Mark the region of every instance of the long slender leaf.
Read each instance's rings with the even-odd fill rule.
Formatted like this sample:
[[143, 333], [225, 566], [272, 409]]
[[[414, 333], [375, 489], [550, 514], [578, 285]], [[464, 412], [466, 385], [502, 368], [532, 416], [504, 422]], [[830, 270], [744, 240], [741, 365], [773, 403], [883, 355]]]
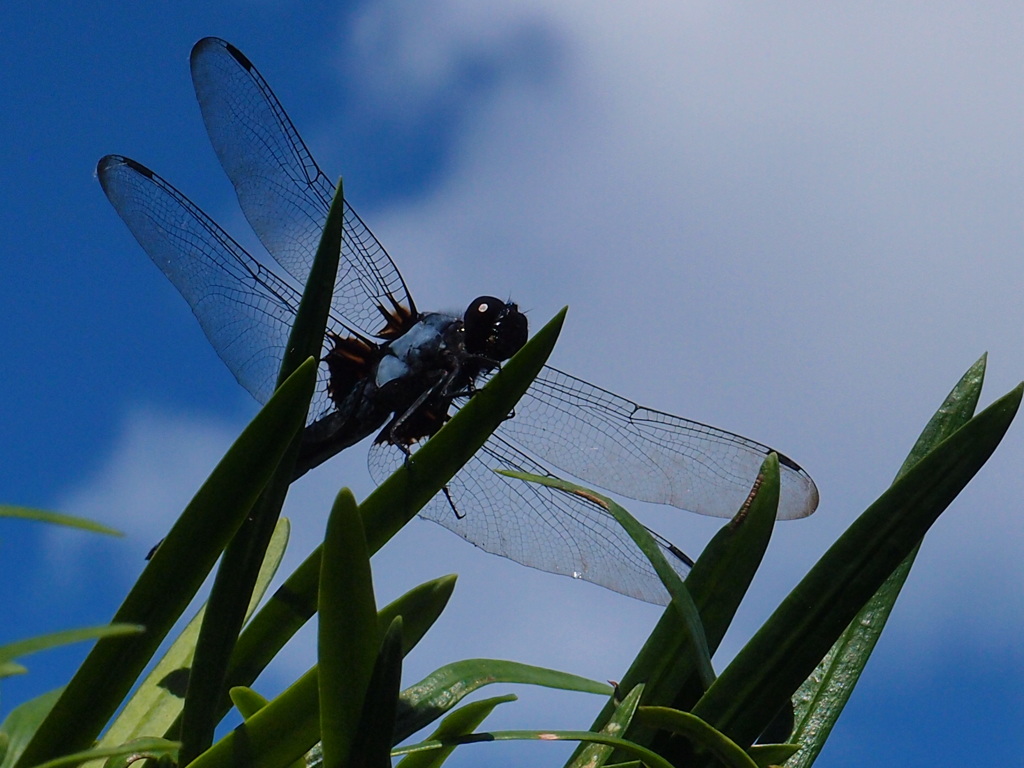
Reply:
[[628, 740], [600, 733], [585, 731], [552, 731], [518, 730], [516, 731], [498, 731], [472, 734], [445, 740], [424, 742], [399, 748], [392, 751], [392, 756], [401, 756], [429, 750], [436, 750], [458, 745], [502, 741], [521, 741], [525, 740], [546, 742], [567, 741], [575, 741], [608, 745], [613, 748], [639, 757], [648, 768], [675, 768], [672, 764], [654, 752]]
[[[723, 527], [706, 546], [686, 579], [686, 585], [698, 607], [711, 654], [717, 649], [763, 558], [775, 524], [779, 492], [778, 472], [765, 472], [763, 467], [753, 500], [742, 513]], [[641, 682], [645, 683], [644, 704], [671, 706], [685, 710], [691, 709], [704, 691], [697, 680], [695, 654], [690, 638], [677, 611], [666, 609], [655, 628], [620, 683], [622, 688], [629, 690]], [[630, 739], [672, 759], [670, 736], [635, 722], [630, 732]], [[595, 721], [592, 730], [599, 730], [613, 712], [613, 705], [608, 703]]]
[[62, 689], [57, 689], [43, 694], [19, 705], [11, 711], [0, 725], [0, 731], [6, 739], [7, 745], [0, 763], [0, 768], [11, 768], [20, 757], [40, 725], [49, 713], [61, 695]]
[[610, 685], [558, 671], [522, 664], [517, 662], [486, 659], [468, 659], [445, 665], [403, 692], [400, 698], [395, 743], [399, 742], [434, 721], [457, 704], [461, 699], [485, 685], [501, 682], [524, 684], [610, 696], [614, 689]]
[[0, 517], [23, 519], [75, 528], [108, 535], [123, 536], [123, 532], [84, 518], [33, 508], [13, 506], [0, 504]]
[[368, 552], [361, 519], [355, 499], [348, 489], [342, 489], [337, 497], [328, 521], [321, 564], [318, 637], [319, 701], [324, 761], [327, 766], [346, 766], [352, 745], [359, 732], [360, 719], [381, 641]]
[[101, 640], [87, 657], [22, 755], [19, 764], [29, 767], [58, 756], [89, 747], [119, 705], [163, 639], [201, 585], [223, 547], [249, 511], [282, 456], [286, 440], [302, 428], [315, 380], [315, 361], [309, 360], [275, 393], [240, 436], [187, 507], [153, 557], [113, 618], [114, 623], [143, 624], [147, 631], [141, 635]]
[[[244, 753], [246, 768], [272, 768], [290, 763], [310, 750], [320, 740], [318, 670], [315, 666], [248, 720], [221, 739], [190, 764], [190, 768], [229, 768]], [[460, 699], [487, 684], [500, 682], [529, 684], [608, 695], [612, 692], [611, 686], [561, 672], [505, 661], [478, 659], [454, 663], [437, 671], [401, 694], [397, 721], [392, 742], [397, 743], [416, 730], [427, 725], [455, 705]]]
[[325, 757], [325, 765], [347, 765], [359, 768], [391, 768], [390, 751], [392, 746], [397, 704], [401, 682], [402, 658], [402, 616], [397, 616], [386, 631], [380, 645], [380, 650], [367, 691], [360, 719], [348, 758], [344, 763], [329, 763]]
[[2, 662], [0, 665], [0, 679], [26, 674], [29, 670], [22, 665], [12, 662]]
[[377, 617], [378, 626], [388, 626], [396, 616], [409, 617], [403, 627], [403, 653], [408, 653], [426, 633], [440, 615], [451, 595], [456, 580], [454, 576], [446, 576], [419, 585], [382, 608]]
[[985, 462], [1001, 440], [1019, 408], [1023, 384], [988, 407], [923, 458], [863, 513], [825, 554], [736, 657], [692, 711], [743, 746], [749, 746], [793, 692], [807, 678], [854, 617]]
[[611, 499], [582, 486], [554, 477], [502, 470], [499, 474], [555, 488], [564, 492], [580, 496], [608, 511], [634, 542], [649, 561], [671, 597], [670, 605], [678, 614], [695, 650], [694, 658], [701, 681], [705, 689], [711, 685], [715, 677], [709, 653], [707, 640], [698, 609], [680, 576], [668, 562], [648, 529], [641, 524], [623, 508]]
[[[789, 761], [788, 768], [809, 768], [816, 758], [849, 699], [895, 604], [918, 551], [917, 546], [896, 569], [850, 624], [825, 658], [797, 691], [794, 698], [797, 703], [797, 719], [791, 741], [801, 744], [801, 751]], [[950, 436], [973, 416], [981, 393], [987, 358], [983, 355], [968, 370], [954, 387], [924, 429], [897, 475], [897, 480], [944, 439]]]
[[739, 745], [698, 717], [688, 712], [662, 707], [641, 707], [638, 712], [638, 719], [649, 726], [672, 732], [685, 738], [714, 756], [721, 764], [730, 768], [759, 768], [756, 764]]
[[[196, 639], [206, 607], [204, 606], [192, 618], [143, 681], [98, 743], [98, 747], [111, 747], [155, 733], [165, 733], [180, 714]], [[252, 614], [268, 588], [283, 558], [289, 537], [290, 526], [286, 518], [279, 520], [247, 611], [247, 616]]]
[[[256, 580], [292, 479], [301, 437], [295, 434], [289, 441], [281, 462], [252, 511], [226, 549], [211, 590], [208, 609], [200, 630], [181, 719], [182, 761], [187, 763], [212, 743], [221, 700], [232, 684], [227, 681], [227, 672]], [[344, 210], [343, 186], [339, 180], [287, 343], [277, 382], [278, 387], [308, 357], [319, 358], [331, 305], [341, 250]]]
[[[617, 702], [614, 712], [601, 730], [602, 734], [622, 738], [633, 721], [634, 715], [639, 705], [644, 686], [637, 684], [621, 702]], [[612, 747], [604, 744], [588, 743], [581, 746], [567, 764], [565, 768], [598, 768], [605, 765], [612, 755], [614, 751]]]
[[[552, 350], [565, 316], [564, 309], [546, 325], [435, 435], [416, 452], [414, 470], [404, 466], [390, 479], [374, 491], [362, 504], [369, 549], [374, 554], [409, 519], [448, 482], [514, 408], [515, 404], [531, 383]], [[299, 567], [278, 590], [268, 604], [256, 615], [240, 637], [228, 676], [230, 685], [249, 685], [283, 646], [315, 612], [321, 552], [318, 547]]]
[[249, 719], [257, 712], [266, 706], [270, 702], [266, 698], [251, 688], [239, 686], [231, 689], [229, 695], [235, 707], [243, 719]]
[[446, 606], [456, 583], [456, 575], [448, 575], [419, 585], [380, 610], [378, 617], [378, 625], [384, 629], [391, 624], [395, 617], [401, 616], [403, 620], [403, 654], [406, 655], [413, 649], [439, 617]]
[[[106, 759], [109, 765], [128, 765], [144, 758], [157, 759], [163, 757], [175, 758], [180, 747], [179, 743], [159, 738], [136, 739], [131, 743], [111, 747], [93, 748], [61, 756], [38, 765], [34, 768], [61, 768], [65, 766], [77, 766], [88, 761]], [[116, 758], [121, 758], [120, 763]]]
[[51, 648], [78, 642], [103, 638], [109, 638], [140, 634], [145, 629], [141, 625], [120, 623], [91, 627], [63, 630], [18, 641], [0, 646], [0, 664], [7, 663], [30, 654]]
[[[453, 711], [443, 719], [427, 741], [444, 741], [471, 734], [490, 714], [500, 704], [514, 701], [518, 698], [512, 694], [500, 696], [470, 703]], [[438, 749], [412, 753], [404, 756], [397, 768], [439, 768], [455, 749], [455, 745]]]

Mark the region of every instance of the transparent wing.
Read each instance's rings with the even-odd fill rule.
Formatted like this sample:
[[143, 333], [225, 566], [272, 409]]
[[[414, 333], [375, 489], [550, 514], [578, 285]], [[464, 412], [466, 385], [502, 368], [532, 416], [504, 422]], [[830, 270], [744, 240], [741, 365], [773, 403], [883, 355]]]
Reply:
[[[190, 57], [194, 86], [210, 139], [225, 171], [235, 187], [242, 210], [261, 241], [278, 263], [303, 286], [306, 281], [334, 192], [334, 185], [321, 171], [273, 92], [251, 62], [227, 41], [207, 37], [196, 44]], [[342, 258], [335, 288], [334, 311], [346, 324], [366, 335], [378, 335], [394, 316], [401, 323], [414, 307], [406, 285], [388, 254], [354, 211], [345, 204]]]
[[[439, 492], [419, 514], [440, 524], [484, 550], [544, 571], [579, 578], [647, 602], [666, 604], [669, 597], [650, 564], [609, 513], [602, 508], [575, 495], [496, 474], [492, 469], [508, 469], [537, 474], [549, 474], [547, 469], [495, 434], [450, 482], [447, 495]], [[380, 483], [405, 460], [404, 453], [387, 444], [373, 444], [368, 460], [373, 481]], [[653, 532], [668, 560], [683, 577], [690, 567], [673, 546]]]
[[[420, 512], [481, 548], [542, 570], [577, 577], [648, 602], [663, 603], [668, 596], [646, 559], [607, 511], [579, 497], [495, 474], [492, 469], [510, 469], [539, 474], [551, 474], [545, 463], [584, 482], [630, 498], [669, 505], [706, 515], [733, 517], [747, 500], [763, 460], [772, 449], [740, 436], [641, 406], [546, 365], [516, 407], [514, 415], [502, 423], [482, 449], [450, 482], [447, 497], [441, 492]], [[808, 516], [817, 507], [818, 491], [808, 474], [788, 458], [781, 457], [780, 520]], [[369, 456], [370, 473], [378, 484], [401, 464], [405, 456], [391, 445], [375, 444]], [[654, 534], [670, 562], [684, 575], [689, 569], [670, 542]]]
[[[240, 383], [260, 402], [265, 402], [272, 393], [301, 294], [255, 260], [200, 209], [159, 176], [137, 162], [121, 156], [111, 155], [100, 160], [96, 171], [105, 194], [142, 247], [188, 302], [213, 347]], [[318, 414], [329, 406], [326, 390], [326, 369], [321, 365], [317, 394], [310, 414]]]
[[[498, 428], [502, 438], [586, 483], [638, 500], [660, 503], [706, 515], [732, 518], [747, 498], [763, 460], [772, 449], [755, 441], [703, 424], [649, 409], [556, 369], [545, 367], [516, 407], [515, 415]], [[795, 463], [780, 454], [781, 492], [778, 517], [785, 520], [811, 515], [818, 503], [818, 492], [810, 476]]]
[[[658, 502], [704, 514], [727, 517], [735, 513], [746, 498], [761, 462], [770, 449], [754, 441], [702, 424], [648, 409], [554, 369], [546, 369], [522, 402], [502, 434], [535, 455], [575, 477], [632, 498]], [[333, 191], [265, 80], [243, 54], [223, 40], [208, 38], [197, 43], [192, 54], [193, 79], [207, 128], [220, 161], [234, 184], [243, 211], [270, 253], [300, 282], [305, 281]], [[406, 287], [389, 256], [351, 208], [346, 205], [344, 257], [336, 288], [335, 312], [364, 334], [378, 334], [385, 317], [395, 312], [395, 304], [413, 307]], [[812, 513], [817, 503], [817, 491], [808, 475], [788, 459], [783, 460], [780, 518], [796, 518]]]
[[[607, 512], [581, 498], [493, 474], [492, 466], [545, 474], [545, 462], [585, 482], [627, 496], [715, 516], [732, 516], [745, 501], [768, 447], [739, 436], [646, 408], [552, 368], [545, 368], [516, 408], [483, 449], [421, 513], [489, 551], [547, 571], [575, 576], [644, 600], [663, 603], [666, 595], [648, 563]], [[142, 165], [111, 155], [100, 162], [98, 173], [105, 192], [138, 241], [188, 301], [214, 348], [246, 389], [263, 402], [270, 396], [301, 293], [261, 265], [180, 193]], [[243, 211], [271, 255], [299, 285], [306, 281], [333, 193], [333, 186], [319, 169], [273, 93], [246, 57], [226, 42], [208, 37], [193, 48], [192, 69], [196, 92], [213, 145], [235, 188]], [[355, 212], [345, 204], [343, 258], [334, 294], [331, 329], [345, 337], [350, 331], [396, 338], [416, 315], [410, 295], [393, 262]], [[810, 515], [817, 503], [817, 489], [804, 471], [784, 457], [780, 518]], [[370, 454], [370, 471], [378, 482], [405, 458], [398, 449], [376, 444]], [[324, 366], [310, 421], [331, 410]], [[658, 539], [682, 574], [688, 566], [668, 542]]]

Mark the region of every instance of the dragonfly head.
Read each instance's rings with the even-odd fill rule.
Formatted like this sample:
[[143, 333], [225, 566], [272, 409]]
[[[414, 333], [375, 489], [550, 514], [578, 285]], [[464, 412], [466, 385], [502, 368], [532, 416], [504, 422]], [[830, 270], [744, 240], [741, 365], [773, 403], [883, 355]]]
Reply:
[[466, 349], [469, 353], [499, 362], [506, 360], [516, 353], [526, 342], [528, 333], [527, 318], [512, 301], [506, 302], [491, 296], [482, 296], [474, 300], [467, 309], [464, 315], [465, 343]]

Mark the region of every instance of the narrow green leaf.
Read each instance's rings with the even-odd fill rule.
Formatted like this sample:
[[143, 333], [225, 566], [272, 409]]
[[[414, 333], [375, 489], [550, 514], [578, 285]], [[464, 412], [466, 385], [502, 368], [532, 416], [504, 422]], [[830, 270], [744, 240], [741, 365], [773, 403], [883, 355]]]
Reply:
[[0, 665], [0, 679], [25, 674], [28, 672], [27, 668], [22, 665], [12, 662], [2, 662]]
[[144, 632], [144, 627], [137, 624], [127, 624], [120, 623], [65, 630], [29, 638], [0, 646], [0, 665], [33, 653], [55, 647], [88, 640], [136, 635]]
[[[373, 554], [431, 498], [445, 485], [508, 415], [546, 361], [558, 336], [565, 314], [564, 308], [555, 318], [534, 335], [520, 351], [435, 435], [416, 452], [414, 468], [404, 467], [372, 493], [361, 505], [369, 550]], [[299, 567], [278, 590], [270, 601], [254, 618], [239, 639], [228, 680], [231, 685], [249, 685], [284, 645], [315, 612], [321, 552], [318, 547]]]
[[[300, 758], [320, 740], [318, 668], [314, 666], [285, 691], [198, 757], [188, 768], [228, 768], [244, 752], [247, 768], [276, 768]], [[392, 743], [397, 743], [439, 717], [458, 703], [463, 697], [485, 685], [500, 682], [529, 684], [560, 689], [611, 695], [612, 686], [561, 672], [506, 661], [475, 659], [455, 663], [440, 669], [401, 694]]]
[[248, 687], [239, 686], [233, 688], [229, 691], [229, 695], [232, 702], [242, 718], [247, 720], [269, 703], [267, 699], [253, 689]]
[[700, 718], [688, 712], [662, 707], [641, 707], [637, 714], [637, 720], [649, 726], [674, 733], [684, 737], [694, 745], [713, 755], [720, 763], [729, 768], [759, 768], [756, 764], [738, 744]]
[[350, 750], [357, 735], [361, 714], [381, 642], [368, 553], [360, 515], [355, 499], [348, 489], [342, 489], [335, 501], [327, 526], [321, 563], [318, 640], [320, 718], [325, 765], [335, 768], [347, 764]]
[[117, 536], [123, 536], [123, 532], [84, 518], [32, 508], [7, 505], [0, 504], [0, 517], [4, 517], [24, 519], [76, 528], [93, 532]]
[[31, 766], [60, 755], [89, 747], [134, 683], [165, 636], [195, 594], [231, 535], [247, 514], [281, 457], [288, 439], [302, 428], [315, 380], [315, 361], [309, 360], [275, 393], [237, 440], [190, 503], [154, 555], [111, 622], [141, 624], [148, 630], [140, 635], [100, 640], [77, 672], [21, 757], [21, 766]]
[[456, 583], [456, 575], [449, 575], [420, 584], [379, 611], [378, 623], [381, 628], [388, 627], [397, 616], [401, 616], [403, 620], [403, 655], [407, 655], [416, 645], [433, 625], [446, 606]]
[[9, 768], [15, 764], [38, 729], [61, 695], [63, 689], [55, 689], [23, 703], [12, 709], [0, 726], [0, 732], [7, 738], [7, 746], [0, 764], [0, 768]]
[[[233, 704], [246, 721], [270, 703], [267, 699], [251, 688], [239, 686], [231, 689], [228, 693]], [[301, 757], [292, 763], [286, 768], [309, 768], [315, 764]], [[322, 755], [316, 764], [322, 764]]]
[[[517, 700], [516, 695], [509, 694], [470, 703], [453, 711], [443, 719], [427, 741], [443, 741], [470, 734], [483, 722], [498, 705]], [[407, 754], [399, 764], [397, 768], [439, 768], [455, 749], [455, 745], [448, 747]]]
[[[242, 735], [230, 734], [214, 746], [212, 754], [203, 756], [201, 765], [230, 765], [232, 750], [236, 741], [255, 743], [259, 747], [261, 758], [266, 752], [267, 765], [277, 766], [300, 758], [317, 744], [320, 737], [318, 667], [314, 667], [269, 704], [266, 712], [254, 713]], [[432, 624], [445, 605], [455, 583], [455, 576], [447, 576], [418, 586], [383, 608], [378, 615], [377, 622], [380, 627], [389, 626], [395, 617], [409, 615], [417, 618], [411, 623], [418, 637], [407, 638], [403, 627], [403, 652], [408, 652]], [[278, 727], [282, 718], [293, 726]]]
[[855, 616], [985, 462], [998, 445], [1019, 408], [1023, 384], [988, 407], [924, 457], [863, 513], [825, 554], [723, 672], [692, 712], [748, 747], [792, 693], [807, 678]]
[[[212, 743], [222, 697], [233, 684], [227, 681], [227, 672], [259, 570], [293, 477], [301, 436], [295, 434], [289, 441], [281, 462], [249, 516], [240, 527], [225, 551], [210, 593], [209, 607], [200, 630], [181, 720], [182, 762], [187, 763]], [[342, 244], [344, 209], [343, 186], [339, 180], [282, 359], [278, 380], [278, 387], [308, 357], [319, 360], [334, 289]]]
[[244, 765], [248, 768], [278, 768], [298, 760], [319, 741], [321, 737], [319, 711], [318, 668], [314, 666], [283, 692], [189, 763], [187, 768], [233, 768], [238, 765]]
[[675, 768], [669, 762], [654, 752], [625, 739], [587, 731], [553, 731], [520, 730], [477, 733], [445, 740], [423, 742], [398, 748], [392, 751], [392, 756], [402, 756], [424, 751], [445, 749], [450, 746], [497, 741], [540, 741], [544, 742], [571, 741], [604, 744], [626, 753], [639, 757], [648, 768]]
[[923, 430], [897, 475], [896, 479], [900, 478], [944, 440], [951, 436], [973, 417], [981, 394], [987, 362], [987, 355], [983, 355], [964, 374], [950, 392]]
[[799, 751], [802, 746], [798, 743], [786, 743], [784, 744], [756, 744], [748, 748], [747, 752], [757, 765], [763, 768], [769, 768], [780, 765]]
[[[751, 503], [715, 535], [698, 558], [686, 580], [686, 585], [698, 607], [711, 654], [717, 649], [763, 558], [775, 524], [779, 494], [779, 476], [766, 462], [755, 485], [756, 492]], [[704, 692], [696, 673], [695, 651], [679, 613], [667, 608], [619, 685], [628, 690], [645, 681], [644, 703], [689, 710]], [[671, 737], [635, 723], [630, 732], [630, 739], [672, 759]], [[592, 731], [599, 729], [613, 711], [608, 703], [595, 721]]]
[[85, 762], [99, 759], [124, 758], [119, 764], [116, 760], [110, 765], [118, 764], [127, 765], [143, 758], [176, 757], [180, 744], [160, 738], [137, 739], [131, 743], [114, 747], [94, 748], [60, 756], [35, 766], [35, 768], [60, 768], [64, 766], [77, 766]]
[[402, 654], [402, 616], [397, 616], [385, 632], [367, 691], [359, 723], [352, 742], [352, 747], [347, 760], [334, 763], [328, 762], [326, 748], [324, 744], [324, 763], [328, 766], [348, 765], [363, 768], [391, 768], [390, 753], [393, 741], [397, 702], [401, 683]]
[[437, 719], [457, 704], [461, 699], [485, 685], [496, 683], [517, 683], [610, 696], [614, 689], [608, 684], [553, 670], [507, 661], [487, 659], [470, 659], [452, 663], [440, 668], [416, 684], [403, 691], [400, 697], [395, 742], [399, 742]]
[[[602, 734], [617, 737], [622, 737], [630, 726], [640, 701], [644, 686], [637, 684], [621, 702], [616, 703], [615, 711], [601, 730]], [[605, 765], [614, 752], [613, 747], [603, 744], [589, 743], [580, 747], [565, 768], [598, 768]]]
[[[163, 656], [148, 674], [96, 746], [110, 747], [155, 733], [167, 733], [180, 714], [197, 635], [205, 610], [204, 605], [174, 640]], [[290, 527], [287, 519], [281, 518], [271, 542], [246, 615], [251, 615], [266, 592], [283, 558], [289, 537]]]
[[582, 486], [553, 477], [501, 470], [499, 474], [550, 487], [582, 497], [608, 511], [625, 531], [649, 561], [671, 597], [670, 605], [678, 614], [696, 652], [694, 656], [700, 678], [705, 689], [711, 685], [715, 678], [705, 633], [697, 607], [679, 574], [667, 561], [650, 532], [622, 507], [609, 498]]
[[[793, 696], [797, 706], [795, 727], [791, 740], [801, 745], [801, 753], [789, 762], [788, 768], [810, 768], [849, 699], [888, 619], [916, 557], [918, 545], [893, 572], [850, 624], [822, 661]], [[897, 475], [898, 479], [943, 440], [951, 435], [972, 417], [980, 397], [986, 365], [984, 354], [962, 377], [927, 424]]]

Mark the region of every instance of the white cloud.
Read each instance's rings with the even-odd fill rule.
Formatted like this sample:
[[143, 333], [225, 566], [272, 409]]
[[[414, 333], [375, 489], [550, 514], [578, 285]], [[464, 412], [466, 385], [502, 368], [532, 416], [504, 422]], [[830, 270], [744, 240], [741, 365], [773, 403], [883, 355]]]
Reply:
[[[506, 47], [525, 29], [532, 25], [539, 15], [516, 8], [455, 0], [451, 2], [418, 4], [414, 6], [398, 2], [382, 2], [365, 5], [344, 34], [343, 60], [348, 67], [357, 66], [362, 76], [353, 82], [377, 109], [415, 111], [464, 76], [461, 68], [468, 58], [489, 58]], [[361, 67], [366, 62], [372, 62], [373, 66]]]
[[[84, 485], [67, 493], [57, 506], [69, 513], [89, 518], [121, 530], [140, 552], [140, 557], [162, 537], [231, 443], [232, 435], [230, 428], [206, 415], [168, 414], [149, 408], [136, 408], [125, 415], [109, 455]], [[51, 537], [51, 557], [62, 559], [75, 555], [67, 546], [85, 546], [86, 539], [55, 529]]]
[[[991, 350], [990, 398], [1009, 388], [1021, 368], [1019, 274], [1022, 149], [1014, 129], [1021, 121], [1021, 75], [1009, 3], [967, 9], [950, 3], [922, 12], [877, 5], [826, 13], [814, 8], [766, 13], [728, 5], [644, 6], [570, 3], [516, 5], [521, 19], [547, 18], [564, 49], [552, 82], [506, 84], [475, 105], [451, 173], [431, 197], [375, 215], [371, 222], [426, 307], [487, 292], [510, 293], [541, 322], [565, 301], [572, 306], [557, 362], [647, 403], [749, 434], [778, 446], [808, 466], [822, 490], [821, 518], [782, 528], [795, 577], [888, 483], [921, 428], [959, 374], [984, 350]], [[937, 643], [969, 614], [973, 634], [981, 625], [1020, 630], [1024, 609], [1015, 589], [1023, 573], [1014, 551], [1016, 474], [989, 468], [936, 526], [896, 615], [914, 600], [933, 606], [912, 631]], [[459, 49], [468, 27], [443, 23], [459, 4], [436, 3], [436, 24], [380, 27], [394, 48]], [[387, 79], [416, 82], [417, 62], [412, 60], [385, 69]], [[993, 464], [1020, 465], [1020, 443], [1011, 435]], [[489, 19], [495, 31], [514, 26], [504, 5]], [[977, 594], [1001, 594], [1001, 611], [987, 611]]]

